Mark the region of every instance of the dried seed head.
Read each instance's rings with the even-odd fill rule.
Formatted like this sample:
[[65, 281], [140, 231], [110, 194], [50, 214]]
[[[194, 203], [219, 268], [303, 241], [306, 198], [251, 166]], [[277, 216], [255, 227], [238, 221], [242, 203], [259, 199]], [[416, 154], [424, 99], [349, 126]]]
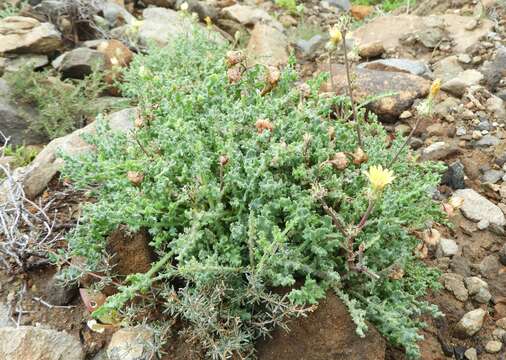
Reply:
[[349, 162], [348, 158], [344, 152], [339, 152], [334, 155], [334, 157], [328, 162], [337, 170], [343, 170], [348, 166]]
[[329, 138], [330, 141], [333, 141], [335, 138], [335, 128], [332, 126], [330, 126], [327, 131]]
[[219, 158], [219, 162], [220, 166], [224, 166], [228, 164], [229, 160], [229, 158], [225, 155], [221, 155]]
[[399, 280], [404, 277], [404, 273], [405, 274], [404, 270], [401, 266], [397, 265], [399, 266], [394, 266], [391, 270], [389, 274], [389, 278], [393, 280]]
[[227, 76], [230, 83], [236, 83], [240, 81], [242, 77], [242, 73], [241, 69], [237, 66], [230, 68], [227, 71]]
[[140, 115], [138, 115], [135, 120], [134, 122], [134, 126], [137, 128], [139, 128], [143, 127], [144, 123], [145, 123], [144, 118]]
[[302, 97], [306, 98], [310, 96], [311, 94], [311, 90], [310, 86], [306, 83], [302, 83], [298, 85], [298, 87], [299, 91]]
[[134, 171], [128, 171], [127, 176], [128, 180], [135, 186], [137, 186], [141, 184], [144, 178], [144, 174], [140, 172]]
[[277, 67], [269, 66], [268, 68], [267, 77], [267, 81], [269, 85], [274, 86], [279, 82], [281, 75], [281, 74], [278, 68]]
[[274, 128], [273, 124], [268, 120], [266, 119], [260, 119], [256, 121], [255, 126], [256, 127], [259, 134], [263, 133], [266, 129], [267, 130], [272, 132]]
[[368, 155], [359, 147], [357, 147], [357, 148], [353, 154], [353, 162], [355, 165], [359, 165], [363, 163], [368, 161]]
[[231, 68], [232, 67], [237, 64], [241, 63], [245, 60], [245, 56], [243, 52], [239, 51], [228, 51], [226, 55], [226, 59], [227, 67]]
[[441, 235], [439, 231], [435, 229], [428, 229], [423, 232], [423, 239], [424, 243], [431, 246], [435, 246], [439, 244], [441, 237]]

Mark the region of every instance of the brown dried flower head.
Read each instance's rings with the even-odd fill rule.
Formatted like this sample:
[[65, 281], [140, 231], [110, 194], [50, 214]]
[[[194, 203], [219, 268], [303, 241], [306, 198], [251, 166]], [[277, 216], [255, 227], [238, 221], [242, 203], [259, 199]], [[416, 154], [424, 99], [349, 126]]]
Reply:
[[241, 67], [235, 66], [233, 67], [228, 69], [227, 74], [228, 79], [231, 84], [236, 83], [240, 81], [242, 77], [242, 72], [240, 68]]
[[311, 94], [311, 90], [310, 86], [306, 83], [302, 83], [298, 85], [298, 89], [302, 97], [306, 98], [310, 96]]
[[349, 162], [348, 158], [344, 152], [339, 152], [335, 154], [333, 158], [329, 161], [336, 170], [343, 170], [348, 166]]
[[274, 128], [273, 124], [268, 120], [266, 119], [260, 119], [256, 121], [255, 126], [259, 134], [263, 133], [266, 129], [267, 130], [272, 132]]
[[231, 50], [232, 51], [228, 51], [226, 55], [226, 59], [227, 67], [231, 68], [237, 64], [239, 64], [245, 60], [245, 56], [243, 52], [239, 51], [235, 51]]
[[359, 147], [357, 147], [357, 148], [353, 154], [353, 163], [356, 165], [360, 165], [363, 163], [368, 161], [368, 155]]
[[277, 67], [270, 66], [268, 67], [267, 76], [267, 81], [269, 85], [274, 86], [279, 82], [281, 76], [281, 72], [280, 71]]
[[144, 178], [144, 174], [142, 172], [132, 171], [128, 171], [127, 176], [128, 180], [135, 186], [139, 186], [142, 182]]
[[224, 166], [228, 164], [229, 160], [229, 158], [225, 155], [221, 155], [219, 158], [219, 162], [220, 166]]

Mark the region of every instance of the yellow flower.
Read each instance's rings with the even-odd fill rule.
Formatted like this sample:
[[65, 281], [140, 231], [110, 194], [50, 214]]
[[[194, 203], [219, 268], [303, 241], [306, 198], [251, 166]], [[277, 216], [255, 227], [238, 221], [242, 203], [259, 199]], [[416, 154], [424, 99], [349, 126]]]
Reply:
[[368, 178], [370, 182], [371, 188], [374, 192], [381, 192], [388, 184], [392, 183], [395, 178], [393, 171], [387, 169], [383, 169], [381, 165], [376, 166], [371, 166], [365, 173]]
[[433, 98], [437, 96], [441, 88], [441, 81], [440, 79], [436, 79], [432, 84], [430, 90], [430, 97]]
[[208, 16], [206, 16], [204, 20], [207, 26], [208, 27], [212, 27], [213, 23], [211, 18]]
[[340, 44], [342, 41], [342, 34], [338, 26], [334, 26], [329, 30], [330, 40], [330, 41], [334, 46]]

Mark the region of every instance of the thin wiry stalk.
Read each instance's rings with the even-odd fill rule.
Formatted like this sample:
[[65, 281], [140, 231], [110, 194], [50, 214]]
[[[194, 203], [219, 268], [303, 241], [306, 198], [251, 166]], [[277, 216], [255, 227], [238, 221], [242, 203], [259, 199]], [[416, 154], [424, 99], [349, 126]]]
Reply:
[[[9, 271], [28, 269], [35, 262], [40, 265], [40, 259], [45, 260], [47, 254], [46, 249], [53, 247], [56, 243], [62, 239], [62, 234], [55, 231], [56, 217], [50, 218], [47, 213], [52, 203], [51, 200], [43, 205], [35, 203], [26, 197], [21, 182], [15, 178], [9, 166], [0, 164], [0, 173], [4, 178], [0, 188], [0, 266]], [[0, 156], [4, 156], [9, 139], [0, 132], [4, 144], [0, 150]], [[33, 258], [38, 258], [38, 261]]]

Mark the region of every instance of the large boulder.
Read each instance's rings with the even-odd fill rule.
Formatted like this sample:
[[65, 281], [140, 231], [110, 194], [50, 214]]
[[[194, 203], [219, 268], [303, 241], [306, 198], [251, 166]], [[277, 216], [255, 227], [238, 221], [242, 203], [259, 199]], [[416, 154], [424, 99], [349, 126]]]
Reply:
[[278, 66], [286, 64], [289, 57], [287, 49], [288, 41], [286, 36], [279, 30], [273, 26], [261, 23], [257, 23], [253, 29], [247, 48], [248, 64], [251, 66], [258, 64], [269, 66]]
[[94, 69], [99, 70], [105, 70], [106, 56], [102, 53], [96, 50], [93, 50], [86, 47], [74, 49], [63, 54], [57, 58], [52, 62], [52, 66], [57, 70], [61, 72], [63, 77], [66, 78], [82, 79], [91, 74]]
[[[384, 96], [368, 105], [368, 108], [379, 116], [381, 120], [389, 122], [396, 120], [403, 111], [408, 110], [416, 99], [427, 96], [430, 86], [430, 82], [421, 77], [403, 72], [382, 71], [358, 68], [353, 70], [354, 76], [354, 95], [357, 101], [361, 101], [370, 97], [388, 95], [388, 93], [394, 93], [394, 95]], [[341, 65], [333, 65], [332, 70], [333, 80], [338, 94], [346, 94], [347, 88], [347, 81], [345, 68]], [[330, 81], [323, 88], [324, 91], [333, 91]], [[328, 68], [323, 68], [322, 71], [328, 71]]]
[[42, 23], [35, 19], [26, 17], [14, 16], [0, 20], [0, 53], [21, 53], [44, 54], [48, 54], [52, 53], [62, 45], [62, 39], [61, 35], [53, 25], [49, 23]]
[[[96, 124], [94, 122], [89, 125], [70, 134], [53, 140], [42, 150], [28, 167], [19, 171], [19, 177], [22, 181], [24, 190], [28, 197], [34, 198], [43, 191], [51, 180], [62, 167], [65, 162], [57, 155], [59, 150], [69, 155], [77, 155], [93, 151], [93, 147], [82, 139], [82, 135], [96, 132]], [[132, 129], [137, 112], [136, 108], [129, 108], [114, 113], [108, 116], [105, 120], [113, 131], [124, 133]]]
[[5, 80], [0, 79], [0, 130], [3, 134], [5, 136], [9, 138], [9, 143], [13, 145], [26, 145], [41, 144], [47, 142], [47, 137], [29, 129], [32, 122], [37, 120], [39, 115], [36, 109], [29, 105], [15, 102], [11, 93], [11, 89]]
[[81, 347], [79, 340], [64, 332], [28, 326], [22, 326], [17, 328], [13, 327], [4, 327], [0, 328], [0, 359], [5, 360], [84, 360], [85, 355]]
[[0, 57], [0, 77], [6, 72], [15, 72], [19, 70], [23, 67], [29, 67], [35, 69], [42, 67], [48, 64], [50, 59], [45, 55], [28, 54], [24, 55], [14, 55], [6, 57]]
[[[140, 44], [144, 46], [151, 42], [153, 42], [160, 46], [165, 46], [174, 40], [179, 36], [184, 35], [192, 35], [194, 24], [188, 16], [185, 16], [180, 12], [169, 9], [157, 7], [150, 7], [144, 10], [143, 15], [144, 19], [139, 28], [138, 35]], [[212, 40], [219, 42], [225, 41], [223, 38], [218, 32], [211, 32]]]
[[258, 7], [247, 5], [239, 4], [235, 4], [228, 7], [223, 8], [222, 11], [224, 18], [232, 20], [237, 22], [245, 26], [253, 26], [258, 23], [265, 23], [270, 25], [281, 31], [283, 30], [283, 26], [264, 10]]
[[487, 19], [481, 19], [480, 24], [471, 30], [467, 30], [470, 17], [461, 16], [453, 14], [447, 14], [438, 16], [424, 17], [412, 15], [398, 15], [380, 16], [359, 28], [352, 33], [352, 37], [358, 46], [363, 46], [377, 42], [381, 42], [386, 50], [393, 50], [397, 48], [401, 45], [401, 40], [412, 35], [429, 45], [427, 40], [433, 32], [439, 32], [440, 27], [435, 25], [443, 24], [443, 26], [449, 39], [455, 44], [454, 51], [458, 53], [465, 53], [470, 47], [479, 43], [480, 39], [493, 30], [493, 22]]
[[374, 327], [370, 326], [365, 338], [359, 337], [355, 332], [356, 326], [349, 315], [347, 307], [334, 295], [329, 293], [325, 300], [321, 302], [316, 311], [307, 317], [291, 321], [287, 324], [291, 332], [288, 333], [281, 329], [275, 330], [272, 334], [272, 338], [260, 341], [257, 346], [258, 358], [264, 360], [291, 360], [295, 359], [314, 360], [383, 360], [385, 356], [385, 341]]

